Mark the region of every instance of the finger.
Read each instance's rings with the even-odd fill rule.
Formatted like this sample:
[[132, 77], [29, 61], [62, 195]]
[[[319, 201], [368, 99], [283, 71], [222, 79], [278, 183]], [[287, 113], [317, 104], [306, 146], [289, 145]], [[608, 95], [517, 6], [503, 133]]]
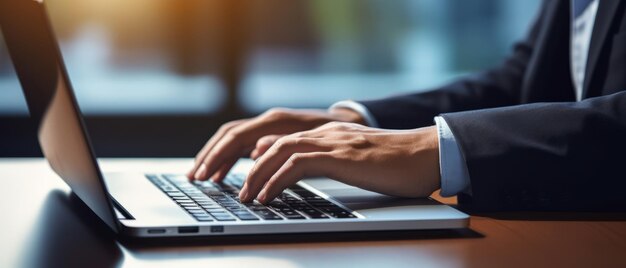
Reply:
[[256, 148], [251, 152], [250, 157], [251, 159], [256, 160], [257, 160], [260, 155], [258, 152], [258, 151]]
[[250, 153], [253, 148], [247, 149], [255, 144], [258, 138], [279, 131], [282, 127], [269, 125], [263, 120], [250, 120], [230, 129], [208, 152], [200, 164], [198, 170], [194, 175], [195, 179], [201, 180], [205, 180], [210, 176], [212, 176], [223, 163], [240, 157]]
[[322, 140], [303, 138], [295, 138], [288, 136], [280, 139], [272, 145], [270, 149], [259, 158], [250, 172], [240, 193], [240, 199], [245, 202], [252, 201], [257, 195], [263, 186], [271, 177], [293, 154], [300, 153], [305, 153], [319, 151], [325, 152], [330, 150], [329, 146], [323, 144]]
[[226, 163], [233, 161], [239, 158], [240, 154], [244, 151], [241, 143], [237, 142], [240, 138], [234, 135], [225, 135], [207, 154], [194, 176], [195, 180], [207, 180], [210, 176], [214, 175], [216, 171]]
[[284, 136], [285, 135], [269, 135], [263, 137], [257, 141], [256, 146], [254, 150], [251, 155], [252, 158], [256, 160], [258, 158], [262, 155], [280, 138]]
[[229, 162], [222, 165], [217, 171], [211, 178], [212, 181], [218, 183], [222, 182], [227, 175], [235, 164], [236, 164], [237, 160], [237, 159], [234, 160]]
[[268, 181], [258, 195], [259, 202], [265, 204], [271, 201], [284, 191], [288, 187], [294, 184], [303, 178], [315, 176], [332, 176], [329, 172], [333, 170], [333, 165], [337, 165], [337, 162], [333, 162], [329, 153], [325, 152], [315, 152], [311, 153], [301, 153], [293, 154]]
[[243, 119], [241, 120], [236, 120], [225, 124], [221, 127], [218, 130], [209, 140], [197, 154], [194, 160], [194, 165], [191, 170], [187, 174], [188, 179], [194, 179], [194, 175], [199, 172], [198, 171], [201, 167], [202, 161], [214, 145], [231, 129], [241, 124], [248, 119]]
[[202, 162], [201, 160], [205, 157], [212, 147], [230, 130], [244, 122], [246, 120], [237, 120], [225, 124], [221, 126], [218, 130], [199, 152], [196, 156], [194, 161], [198, 164]]
[[230, 129], [215, 143], [202, 160], [197, 171], [194, 175], [194, 178], [198, 180], [206, 180], [211, 176], [226, 162], [234, 161], [245, 154], [249, 154], [256, 141], [256, 136], [263, 124], [263, 123], [256, 120], [250, 120]]

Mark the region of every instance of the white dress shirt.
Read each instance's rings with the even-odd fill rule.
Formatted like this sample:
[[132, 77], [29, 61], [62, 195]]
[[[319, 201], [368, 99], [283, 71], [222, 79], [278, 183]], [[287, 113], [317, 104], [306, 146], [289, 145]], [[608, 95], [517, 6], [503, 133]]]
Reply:
[[[572, 16], [571, 39], [571, 56], [571, 70], [576, 96], [576, 100], [579, 101], [582, 99], [583, 86], [585, 75], [589, 47], [594, 24], [598, 8], [599, 2], [598, 0], [593, 0], [578, 14], [574, 11], [574, 15]], [[574, 0], [572, 6], [573, 10], [576, 3], [576, 0]]]

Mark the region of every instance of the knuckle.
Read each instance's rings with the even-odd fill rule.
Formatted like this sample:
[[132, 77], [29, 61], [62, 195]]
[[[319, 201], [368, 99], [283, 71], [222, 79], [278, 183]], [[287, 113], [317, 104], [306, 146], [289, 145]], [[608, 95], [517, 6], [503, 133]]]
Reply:
[[231, 122], [228, 122], [220, 126], [221, 127], [217, 130], [220, 131], [227, 131], [237, 125], [238, 124], [234, 121], [229, 121]]
[[295, 147], [302, 143], [303, 139], [304, 138], [288, 136], [286, 137], [280, 138], [280, 139], [276, 141], [275, 146], [277, 151], [283, 151], [290, 150]]
[[327, 123], [323, 126], [330, 127], [335, 127], [340, 124], [340, 122], [334, 121]]
[[280, 118], [287, 114], [287, 110], [284, 108], [272, 108], [264, 112], [262, 116], [273, 119], [276, 118]]
[[234, 141], [238, 139], [243, 135], [243, 131], [240, 130], [236, 128], [233, 128], [225, 134], [225, 138], [226, 136], [227, 140], [231, 140]]
[[233, 121], [229, 121], [231, 122], [228, 122], [222, 125], [222, 129], [223, 128], [227, 129], [233, 127], [236, 123]]
[[289, 145], [290, 145], [290, 138], [286, 137], [281, 137], [283, 138], [279, 138], [275, 143], [275, 147], [280, 150], [283, 149]]
[[285, 137], [283, 137], [278, 139], [277, 139], [273, 145], [272, 147], [275, 149], [279, 149], [283, 147], [285, 142]]
[[284, 142], [278, 142], [273, 146], [271, 147], [273, 151], [274, 154], [279, 154], [281, 152], [285, 151], [285, 150], [287, 147]]
[[209, 166], [213, 160], [213, 154], [211, 153], [209, 153], [206, 158], [202, 159], [201, 162], [207, 166]]
[[276, 179], [271, 179], [266, 183], [265, 188], [268, 189], [275, 189], [278, 185], [278, 183]]
[[295, 153], [290, 156], [287, 162], [288, 166], [293, 167], [303, 164], [306, 160], [306, 157], [303, 155], [299, 153]]
[[276, 142], [272, 142], [272, 138], [268, 136], [265, 136], [257, 140], [256, 145], [256, 147], [259, 147], [268, 144], [272, 144]]
[[285, 137], [293, 139], [296, 139], [299, 144], [305, 138], [306, 138], [310, 137], [312, 133], [311, 130], [306, 130], [308, 131], [302, 131], [293, 133]]
[[351, 128], [351, 127], [350, 123], [346, 123], [343, 122], [339, 123], [335, 126], [336, 129], [341, 130], [347, 130]]
[[288, 136], [287, 135], [285, 143], [290, 146], [295, 146], [299, 144], [301, 144], [304, 139], [300, 136], [292, 135]]
[[346, 127], [346, 123], [334, 121], [326, 124], [324, 126], [329, 129], [334, 129], [338, 130], [343, 129]]

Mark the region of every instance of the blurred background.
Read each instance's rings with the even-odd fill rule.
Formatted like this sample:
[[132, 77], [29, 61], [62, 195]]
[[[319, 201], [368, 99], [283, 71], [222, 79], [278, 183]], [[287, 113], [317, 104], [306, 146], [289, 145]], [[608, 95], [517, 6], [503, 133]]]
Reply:
[[[524, 35], [539, 6], [539, 0], [392, 0], [178, 0], [46, 0], [48, 11], [98, 156], [192, 156], [222, 123], [237, 118], [253, 116], [271, 107], [325, 108], [334, 102], [345, 99], [371, 99], [411, 91], [429, 90], [454, 78], [498, 64], [510, 51], [513, 43]], [[28, 111], [4, 42], [0, 34], [0, 156], [40, 156], [34, 127], [28, 119]]]

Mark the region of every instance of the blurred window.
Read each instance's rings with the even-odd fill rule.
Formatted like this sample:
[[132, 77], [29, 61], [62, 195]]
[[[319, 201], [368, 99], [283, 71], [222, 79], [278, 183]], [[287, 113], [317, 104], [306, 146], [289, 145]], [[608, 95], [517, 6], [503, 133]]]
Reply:
[[[303, 1], [283, 0], [245, 1], [246, 18], [241, 20], [246, 34], [246, 57], [237, 99], [246, 112], [257, 113], [273, 106], [302, 107], [324, 107], [338, 100], [375, 98], [401, 92], [428, 89], [461, 75], [495, 65], [510, 51], [512, 43], [523, 36], [538, 7], [539, 0], [474, 0], [470, 1], [436, 0], [317, 0]], [[223, 109], [227, 98], [226, 90], [218, 75], [221, 58], [218, 48], [221, 34], [232, 26], [219, 23], [226, 16], [221, 11], [221, 0], [106, 0], [55, 0], [47, 2], [53, 23], [81, 107], [87, 115], [184, 114], [213, 114]], [[24, 101], [4, 44], [0, 39], [0, 115], [27, 114]]]

